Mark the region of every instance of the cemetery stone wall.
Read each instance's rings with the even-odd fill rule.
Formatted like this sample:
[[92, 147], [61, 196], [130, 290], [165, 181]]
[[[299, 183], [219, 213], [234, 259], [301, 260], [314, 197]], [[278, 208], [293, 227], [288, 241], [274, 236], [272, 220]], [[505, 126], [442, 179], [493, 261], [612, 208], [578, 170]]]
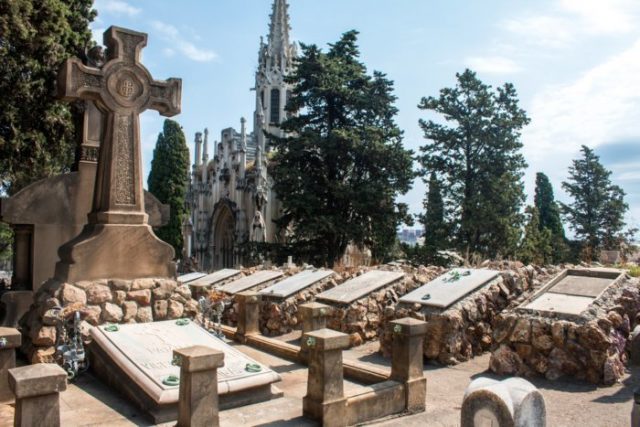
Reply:
[[548, 314], [536, 311], [509, 310], [497, 316], [494, 322], [492, 352], [490, 367], [492, 371], [501, 374], [521, 375], [526, 377], [544, 376], [551, 381], [564, 376], [586, 380], [595, 384], [612, 385], [621, 379], [624, 373], [624, 365], [627, 361], [631, 343], [630, 332], [640, 321], [640, 291], [638, 287], [638, 279], [627, 278], [612, 285], [579, 316], [564, 316], [560, 313]]
[[34, 303], [20, 322], [23, 338], [22, 351], [32, 363], [49, 363], [53, 361], [57, 336], [56, 326], [59, 312], [71, 314], [75, 311], [80, 311], [83, 319], [83, 337], [88, 338], [89, 326], [107, 323], [140, 323], [194, 316], [199, 312], [197, 302], [192, 298], [189, 286], [168, 278], [143, 278], [134, 280], [106, 279], [68, 283], [64, 283], [56, 279], [51, 279], [43, 284], [34, 297]]
[[[544, 281], [560, 270], [556, 267], [545, 268], [529, 266], [524, 266], [518, 262], [490, 262], [481, 266], [494, 270], [500, 271], [499, 277], [486, 286], [478, 290], [443, 310], [417, 304], [390, 304], [384, 309], [379, 326], [380, 350], [386, 358], [391, 355], [392, 333], [389, 329], [390, 322], [400, 318], [411, 317], [428, 322], [424, 350], [425, 359], [448, 365], [460, 363], [491, 349], [494, 317], [507, 308], [516, 305], [536, 288], [541, 286]], [[445, 272], [443, 268], [432, 276], [430, 280]], [[417, 271], [426, 271], [423, 266]]]

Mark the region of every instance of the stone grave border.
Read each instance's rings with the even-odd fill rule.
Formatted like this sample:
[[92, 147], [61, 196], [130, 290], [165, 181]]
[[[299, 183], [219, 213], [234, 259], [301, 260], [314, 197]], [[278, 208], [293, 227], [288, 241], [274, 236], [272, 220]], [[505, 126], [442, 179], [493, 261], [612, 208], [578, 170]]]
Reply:
[[[630, 278], [623, 273], [622, 278], [611, 285], [580, 315], [569, 315], [558, 313], [523, 309], [519, 306], [505, 311], [494, 318], [490, 368], [494, 372], [502, 375], [541, 376], [553, 381], [563, 376], [606, 386], [613, 385], [623, 377], [631, 329], [640, 322], [640, 290], [637, 279]], [[548, 284], [541, 288], [540, 293], [549, 288]], [[558, 283], [554, 277], [551, 285]]]
[[[599, 299], [610, 287], [619, 285], [625, 278], [626, 274], [624, 271], [616, 269], [580, 269], [573, 268], [569, 269], [565, 269], [558, 274], [545, 284], [533, 294], [520, 303], [516, 308], [516, 312], [523, 314], [530, 314], [544, 316], [550, 316], [567, 320], [579, 320], [582, 318], [581, 314], [564, 313], [559, 311], [552, 311], [528, 308], [527, 306], [545, 294], [556, 285], [569, 275], [573, 276], [602, 278], [611, 279], [611, 283], [593, 299], [589, 306]], [[585, 311], [589, 308], [588, 306]]]
[[525, 295], [532, 292], [540, 277], [548, 277], [548, 272], [540, 270], [540, 274], [532, 268], [491, 267], [499, 272], [498, 277], [480, 287], [444, 310], [419, 304], [399, 303], [385, 310], [380, 336], [380, 351], [386, 357], [390, 356], [392, 343], [387, 326], [391, 321], [408, 316], [426, 321], [428, 325], [423, 353], [426, 360], [432, 360], [443, 365], [451, 365], [459, 363], [491, 350], [494, 318], [501, 312], [519, 301]]

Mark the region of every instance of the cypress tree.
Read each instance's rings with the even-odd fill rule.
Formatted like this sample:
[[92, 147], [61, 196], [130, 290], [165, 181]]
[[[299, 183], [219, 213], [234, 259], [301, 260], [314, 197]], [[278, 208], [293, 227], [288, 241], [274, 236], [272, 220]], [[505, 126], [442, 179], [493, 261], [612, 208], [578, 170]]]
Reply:
[[437, 257], [437, 251], [442, 249], [446, 246], [447, 230], [446, 225], [444, 221], [445, 217], [445, 212], [441, 185], [435, 173], [431, 172], [428, 182], [428, 192], [427, 197], [423, 204], [425, 209], [425, 213], [419, 216], [420, 221], [424, 227], [424, 248], [427, 262], [434, 262]]
[[569, 222], [577, 237], [583, 241], [583, 257], [588, 260], [596, 259], [600, 248], [610, 248], [614, 249], [613, 245], [620, 242], [620, 233], [625, 225], [624, 216], [629, 207], [624, 201], [625, 192], [618, 186], [611, 183], [610, 178], [611, 172], [604, 168], [599, 159], [593, 150], [583, 145], [581, 149], [582, 157], [573, 161], [569, 171], [569, 179], [561, 184], [563, 188], [573, 199], [571, 204], [561, 204], [562, 211]]
[[527, 206], [526, 213], [528, 220], [525, 229], [524, 238], [520, 248], [519, 255], [520, 260], [525, 263], [532, 263], [542, 265], [553, 261], [552, 233], [549, 228], [544, 227], [540, 228], [540, 217], [539, 212], [536, 206]]
[[556, 263], [565, 261], [568, 255], [569, 250], [566, 241], [565, 234], [560, 215], [560, 209], [554, 198], [553, 188], [548, 177], [543, 173], [538, 172], [536, 175], [536, 183], [534, 200], [534, 204], [539, 214], [539, 231], [542, 232], [546, 229], [550, 232], [553, 251], [552, 261]]
[[189, 153], [184, 134], [180, 125], [175, 121], [166, 119], [163, 126], [163, 131], [159, 134], [153, 156], [150, 173], [148, 179], [148, 190], [161, 202], [170, 205], [170, 218], [168, 224], [155, 230], [158, 237], [173, 246], [178, 259], [182, 257], [183, 242], [182, 229], [183, 221], [187, 213], [185, 202], [188, 185], [189, 159]]

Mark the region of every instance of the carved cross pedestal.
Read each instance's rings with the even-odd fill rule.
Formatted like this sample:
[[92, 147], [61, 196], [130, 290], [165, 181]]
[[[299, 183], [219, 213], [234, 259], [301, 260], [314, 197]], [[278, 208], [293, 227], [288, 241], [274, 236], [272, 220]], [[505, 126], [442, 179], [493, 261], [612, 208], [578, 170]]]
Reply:
[[148, 224], [144, 204], [139, 126], [139, 115], [146, 109], [155, 109], [165, 116], [172, 116], [180, 113], [181, 93], [181, 79], [155, 81], [140, 61], [140, 54], [147, 41], [147, 34], [111, 26], [104, 34], [104, 42], [107, 47], [107, 61], [101, 69], [86, 66], [77, 58], [68, 59], [59, 72], [58, 86], [61, 98], [70, 101], [81, 99], [94, 101], [105, 117], [104, 141], [100, 148], [92, 211], [89, 215], [87, 225], [79, 236], [59, 248], [60, 261], [56, 267], [56, 278], [68, 282], [114, 277], [129, 279], [144, 277], [175, 277], [174, 251], [171, 246], [157, 238]]

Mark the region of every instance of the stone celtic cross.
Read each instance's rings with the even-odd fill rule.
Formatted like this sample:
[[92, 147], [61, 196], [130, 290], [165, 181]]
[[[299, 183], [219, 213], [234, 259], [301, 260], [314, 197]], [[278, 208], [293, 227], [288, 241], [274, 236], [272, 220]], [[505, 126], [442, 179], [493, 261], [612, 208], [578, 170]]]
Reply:
[[147, 34], [111, 26], [104, 34], [104, 43], [107, 48], [107, 62], [100, 68], [86, 66], [77, 57], [66, 60], [59, 73], [58, 86], [60, 98], [69, 101], [82, 99], [94, 101], [104, 116], [104, 132], [99, 152], [92, 210], [88, 218], [88, 223], [79, 236], [59, 247], [60, 260], [56, 266], [56, 278], [66, 282], [110, 278], [132, 279], [144, 277], [175, 277], [174, 249], [156, 237], [148, 223], [148, 217], [145, 212], [142, 173], [139, 115], [146, 109], [153, 109], [168, 117], [180, 113], [181, 97], [181, 79], [155, 81], [140, 61], [140, 55], [147, 42]]
[[134, 224], [146, 223], [147, 217], [144, 211], [144, 205], [139, 126], [139, 114], [148, 109], [153, 109], [168, 117], [180, 113], [181, 80], [154, 81], [147, 69], [140, 62], [140, 52], [147, 42], [146, 34], [112, 26], [105, 32], [104, 42], [107, 47], [107, 61], [101, 69], [86, 66], [77, 58], [68, 59], [60, 71], [58, 87], [62, 98], [69, 101], [81, 99], [95, 101], [106, 116], [104, 142], [100, 149], [93, 208], [88, 222], [107, 224]]

